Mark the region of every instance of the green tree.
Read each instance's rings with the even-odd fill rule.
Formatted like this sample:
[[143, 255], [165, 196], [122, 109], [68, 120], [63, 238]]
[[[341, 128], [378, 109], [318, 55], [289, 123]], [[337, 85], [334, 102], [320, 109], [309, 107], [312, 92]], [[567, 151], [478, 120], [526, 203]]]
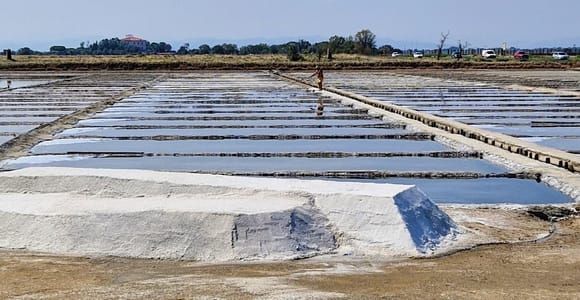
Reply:
[[225, 54], [225, 50], [223, 46], [221, 45], [214, 45], [216, 46], [212, 47], [211, 52], [212, 54], [216, 54], [221, 55]]
[[232, 55], [238, 54], [238, 48], [236, 44], [223, 44], [221, 45], [223, 48], [223, 54]]
[[355, 51], [356, 47], [354, 38], [351, 36], [349, 36], [346, 40], [344, 44], [341, 49], [342, 53], [346, 53], [351, 54], [355, 53]]
[[376, 48], [376, 35], [369, 30], [365, 29], [355, 34], [355, 44], [357, 53], [367, 55], [373, 54]]
[[282, 52], [281, 49], [280, 45], [272, 45], [268, 48], [270, 48], [270, 53], [274, 54], [278, 54]]
[[340, 50], [342, 50], [346, 42], [346, 39], [343, 37], [335, 35], [329, 38], [328, 45], [332, 53], [336, 53], [343, 52]]
[[298, 61], [303, 59], [301, 55], [300, 56], [299, 47], [294, 43], [290, 43], [287, 47], [287, 56], [288, 60], [293, 61]]
[[296, 44], [298, 48], [299, 53], [306, 53], [311, 51], [311, 46], [312, 46], [310, 42], [308, 41], [303, 40], [299, 40]]
[[389, 55], [393, 53], [395, 49], [390, 45], [384, 45], [378, 48], [378, 50], [379, 54], [384, 55]]
[[270, 46], [264, 43], [253, 45], [248, 45], [240, 47], [239, 52], [239, 54], [243, 55], [256, 54], [270, 54], [271, 52]]
[[177, 54], [180, 55], [185, 55], [189, 53], [189, 47], [190, 47], [189, 43], [187, 43], [183, 45], [178, 49]]
[[211, 50], [211, 47], [209, 45], [205, 44], [204, 44], [200, 46], [199, 47], [199, 54], [205, 55], [206, 54], [210, 54]]
[[314, 53], [317, 55], [319, 62], [325, 54], [328, 54], [329, 48], [329, 42], [321, 42], [313, 44], [311, 48], [313, 53]]
[[155, 42], [151, 43], [150, 44], [147, 50], [149, 51], [147, 52], [155, 53], [159, 53], [160, 51], [159, 43]]
[[159, 45], [159, 49], [160, 53], [166, 53], [171, 52], [172, 48], [173, 47], [169, 44], [164, 42], [160, 42]]
[[33, 55], [34, 53], [34, 52], [31, 48], [27, 47], [25, 47], [20, 49], [19, 49], [16, 54], [19, 55]]

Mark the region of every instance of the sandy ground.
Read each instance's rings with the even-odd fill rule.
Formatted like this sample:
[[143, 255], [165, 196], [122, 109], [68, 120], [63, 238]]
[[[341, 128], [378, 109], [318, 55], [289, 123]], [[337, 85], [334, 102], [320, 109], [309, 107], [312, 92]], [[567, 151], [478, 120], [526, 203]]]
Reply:
[[[488, 299], [543, 298], [576, 299], [580, 298], [580, 218], [558, 222], [556, 234], [543, 242], [522, 242], [481, 246], [474, 249], [439, 258], [425, 259], [403, 259], [395, 261], [381, 261], [370, 258], [324, 257], [289, 262], [210, 264], [182, 261], [144, 260], [113, 258], [87, 258], [61, 257], [18, 251], [0, 251], [0, 298], [39, 299], [105, 299], [116, 298], [185, 299], [196, 298], [275, 299], [394, 298], [483, 298]], [[549, 224], [533, 217], [520, 210], [457, 208], [448, 208], [449, 215], [463, 216], [461, 224], [473, 230], [482, 232], [501, 241], [513, 241], [533, 239], [548, 232]]]

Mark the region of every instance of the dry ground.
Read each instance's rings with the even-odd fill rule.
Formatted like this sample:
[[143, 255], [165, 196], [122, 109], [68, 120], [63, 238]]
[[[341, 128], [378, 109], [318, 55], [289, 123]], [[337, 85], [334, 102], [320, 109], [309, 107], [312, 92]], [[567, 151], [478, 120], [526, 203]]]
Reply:
[[[387, 262], [370, 259], [365, 260], [339, 257], [321, 258], [290, 262], [216, 264], [205, 264], [194, 262], [123, 259], [119, 258], [87, 258], [59, 257], [16, 251], [0, 251], [0, 298], [49, 299], [72, 298], [76, 299], [139, 298], [167, 299], [216, 298], [248, 299], [253, 298], [380, 298], [388, 299], [411, 298], [453, 298], [458, 299], [473, 298], [494, 299], [535, 298], [579, 299], [580, 295], [580, 218], [559, 222], [557, 233], [551, 238], [540, 243], [528, 242], [482, 246], [472, 250], [434, 259], [407, 259]], [[460, 222], [475, 231], [483, 230], [503, 240], [529, 239], [546, 232], [549, 224], [529, 216], [525, 212], [494, 209], [446, 209], [456, 216], [470, 214]], [[512, 230], [500, 230], [504, 227]]]

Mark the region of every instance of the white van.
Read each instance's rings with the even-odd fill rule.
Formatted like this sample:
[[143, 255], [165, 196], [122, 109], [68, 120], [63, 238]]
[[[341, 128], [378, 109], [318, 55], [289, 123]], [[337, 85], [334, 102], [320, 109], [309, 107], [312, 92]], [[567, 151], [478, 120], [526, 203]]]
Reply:
[[483, 58], [489, 59], [493, 59], [497, 57], [497, 56], [494, 50], [483, 50], [481, 55], [482, 55]]
[[413, 53], [413, 57], [416, 58], [423, 58], [424, 56], [423, 52], [419, 51], [414, 51]]
[[563, 52], [554, 52], [552, 55], [553, 59], [558, 60], [565, 60], [569, 59], [569, 55], [567, 53]]

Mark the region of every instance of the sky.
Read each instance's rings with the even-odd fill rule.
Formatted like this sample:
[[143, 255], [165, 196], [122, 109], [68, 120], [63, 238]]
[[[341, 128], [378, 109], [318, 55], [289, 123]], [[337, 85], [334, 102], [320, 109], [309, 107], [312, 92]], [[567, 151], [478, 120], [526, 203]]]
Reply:
[[545, 1], [533, 0], [414, 0], [410, 1], [364, 0], [195, 0], [34, 0], [18, 1], [0, 0], [0, 49], [9, 48], [17, 49], [26, 46], [39, 50], [46, 50], [52, 45], [63, 45], [76, 48], [83, 41], [93, 41], [111, 37], [122, 37], [129, 33], [137, 35], [151, 41], [168, 41], [176, 48], [187, 42], [196, 47], [204, 43], [213, 44], [227, 42], [234, 42], [240, 45], [260, 42], [279, 43], [302, 38], [313, 42], [327, 39], [333, 35], [351, 36], [362, 29], [368, 28], [376, 34], [379, 45], [390, 44], [398, 48], [420, 48], [435, 47], [442, 32], [450, 31], [449, 45], [456, 44], [461, 40], [475, 47], [500, 47], [503, 42], [515, 47], [562, 46], [580, 45], [580, 0]]

